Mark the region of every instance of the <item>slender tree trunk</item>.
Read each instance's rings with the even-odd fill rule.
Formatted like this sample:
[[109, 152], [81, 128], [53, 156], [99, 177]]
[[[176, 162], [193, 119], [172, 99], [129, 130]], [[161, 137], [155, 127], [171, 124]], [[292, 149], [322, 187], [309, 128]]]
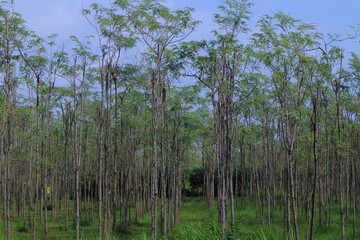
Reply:
[[318, 161], [317, 152], [317, 123], [318, 119], [317, 112], [317, 99], [313, 99], [312, 102], [313, 107], [312, 120], [313, 141], [313, 147], [312, 145], [313, 151], [314, 170], [313, 177], [312, 187], [311, 206], [311, 213], [310, 228], [309, 239], [312, 240], [313, 238], [314, 216], [315, 218], [315, 200], [316, 196], [317, 176]]
[[6, 33], [5, 40], [5, 65], [4, 88], [4, 111], [2, 130], [2, 148], [1, 156], [5, 165], [5, 189], [4, 194], [5, 216], [5, 226], [7, 238], [9, 240], [11, 239], [11, 227], [10, 208], [11, 198], [10, 194], [11, 180], [11, 167], [10, 162], [11, 156], [10, 152], [11, 148], [11, 135], [12, 123], [11, 121], [12, 117], [12, 113], [11, 94], [13, 86], [11, 79], [11, 60], [10, 37], [10, 25], [8, 17], [5, 12], [4, 18], [5, 22]]
[[102, 81], [101, 85], [102, 91], [102, 100], [100, 104], [101, 104], [99, 112], [98, 127], [97, 131], [98, 135], [98, 171], [97, 175], [98, 194], [97, 192], [98, 198], [98, 224], [99, 238], [100, 240], [104, 239], [103, 224], [103, 215], [102, 211], [103, 203], [103, 180], [102, 182], [103, 176], [103, 130], [104, 112], [104, 108], [103, 104], [104, 100], [104, 84]]
[[[151, 222], [152, 228], [151, 233], [153, 239], [156, 239], [157, 233], [157, 207], [158, 185], [157, 162], [158, 157], [157, 144], [158, 119], [158, 96], [157, 92], [158, 86], [158, 80], [160, 77], [153, 74], [151, 81], [152, 99], [151, 97], [152, 111], [152, 148], [151, 171]], [[159, 72], [156, 74], [160, 74]]]

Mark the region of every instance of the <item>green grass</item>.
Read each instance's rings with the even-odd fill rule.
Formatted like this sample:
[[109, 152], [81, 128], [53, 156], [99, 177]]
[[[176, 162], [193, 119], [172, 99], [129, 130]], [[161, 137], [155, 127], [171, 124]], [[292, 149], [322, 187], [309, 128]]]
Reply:
[[[235, 240], [239, 239], [244, 240], [292, 240], [283, 232], [283, 211], [278, 209], [272, 210], [271, 213], [273, 223], [269, 228], [267, 224], [262, 224], [256, 214], [255, 206], [251, 203], [247, 202], [244, 207], [237, 207], [236, 216], [236, 223], [234, 227], [229, 227], [228, 235], [223, 236], [217, 223], [217, 215], [216, 211], [208, 211], [206, 203], [199, 198], [185, 198], [180, 214], [179, 225], [165, 238], [161, 238], [164, 240], [201, 240], [205, 239], [212, 240]], [[148, 213], [140, 218], [137, 224], [133, 223], [125, 233], [114, 233], [106, 239], [110, 240], [143, 240], [150, 239], [150, 213]], [[340, 239], [340, 218], [338, 206], [333, 206], [332, 213], [332, 222], [328, 229], [324, 224], [320, 226], [318, 223], [318, 218], [316, 218], [316, 224], [314, 228], [315, 234], [315, 239], [322, 240], [336, 240]], [[58, 222], [49, 222], [49, 235], [48, 240], [74, 239], [75, 231], [70, 227], [67, 231], [64, 229], [65, 223], [63, 218]], [[13, 240], [23, 240], [32, 239], [32, 228], [25, 226], [22, 219], [12, 219], [11, 226]], [[92, 222], [87, 221], [82, 223], [81, 228], [81, 239], [94, 240], [98, 238], [97, 223], [96, 219]], [[299, 239], [305, 239], [306, 233], [306, 221], [304, 217], [300, 215], [299, 222]], [[350, 215], [346, 222], [346, 239], [352, 239], [352, 216]], [[36, 227], [37, 237], [40, 240], [45, 239], [44, 234], [44, 226], [39, 223]], [[1, 227], [0, 235], [0, 239], [6, 239], [6, 236]], [[69, 219], [69, 225], [72, 225], [72, 219]]]
[[[283, 211], [278, 209], [271, 210], [272, 222], [270, 228], [266, 223], [262, 224], [259, 217], [256, 216], [256, 209], [253, 203], [247, 202], [243, 208], [239, 207], [235, 214], [236, 223], [234, 227], [230, 227], [228, 236], [222, 236], [216, 223], [217, 217], [217, 213], [208, 211], [205, 203], [193, 200], [184, 204], [182, 210], [180, 217], [180, 222], [178, 226], [167, 239], [171, 240], [182, 239], [186, 240], [209, 239], [218, 240], [216, 239], [267, 240], [290, 240], [293, 238], [285, 233], [283, 227]], [[323, 240], [336, 240], [340, 239], [340, 222], [339, 207], [334, 205], [332, 211], [331, 225], [327, 229], [324, 223], [320, 226], [318, 223], [318, 217], [316, 214], [314, 232], [314, 239]], [[305, 239], [307, 228], [306, 220], [304, 216], [299, 216], [299, 239]], [[352, 239], [352, 216], [351, 213], [346, 221], [346, 239]], [[230, 215], [229, 222], [230, 224]]]

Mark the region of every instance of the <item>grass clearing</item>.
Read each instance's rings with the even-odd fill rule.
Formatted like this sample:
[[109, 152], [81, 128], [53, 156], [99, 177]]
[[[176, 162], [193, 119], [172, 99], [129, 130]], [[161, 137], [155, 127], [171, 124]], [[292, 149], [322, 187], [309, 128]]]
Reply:
[[[291, 236], [287, 236], [283, 230], [283, 211], [279, 209], [275, 209], [271, 210], [272, 224], [270, 227], [266, 224], [262, 224], [257, 215], [255, 205], [250, 202], [246, 202], [243, 207], [238, 206], [236, 213], [236, 224], [232, 228], [229, 224], [228, 236], [223, 236], [217, 223], [217, 214], [216, 209], [210, 212], [205, 203], [201, 198], [184, 198], [184, 200], [180, 214], [179, 225], [166, 237], [159, 239], [166, 240], [205, 240], [203, 239], [214, 240], [292, 240]], [[151, 239], [150, 234], [151, 225], [150, 212], [139, 219], [138, 223], [133, 223], [126, 232], [116, 232], [107, 238], [107, 240], [144, 240]], [[315, 239], [322, 240], [338, 240], [340, 237], [340, 218], [339, 211], [337, 206], [333, 206], [332, 213], [332, 220], [331, 224], [327, 229], [324, 224], [318, 225], [319, 218], [316, 218], [315, 233]], [[75, 231], [70, 227], [66, 232], [65, 227], [64, 217], [60, 221], [56, 222], [49, 221], [49, 235], [48, 240], [74, 239]], [[12, 240], [25, 240], [32, 239], [32, 233], [33, 229], [25, 225], [23, 219], [12, 219]], [[81, 239], [92, 240], [98, 240], [97, 221], [96, 220], [81, 225]], [[306, 219], [302, 214], [299, 218], [299, 239], [305, 239], [306, 235]], [[346, 235], [348, 239], [352, 238], [352, 217], [350, 214], [346, 221]], [[45, 239], [44, 232], [44, 225], [39, 223], [36, 227], [37, 239], [41, 240]], [[3, 229], [0, 232], [0, 239], [7, 239]], [[73, 224], [70, 217], [69, 225]]]

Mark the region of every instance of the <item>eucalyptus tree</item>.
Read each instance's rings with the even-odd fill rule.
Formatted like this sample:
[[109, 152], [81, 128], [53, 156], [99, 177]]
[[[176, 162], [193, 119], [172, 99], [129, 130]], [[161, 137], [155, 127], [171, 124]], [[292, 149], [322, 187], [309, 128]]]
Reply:
[[[311, 195], [306, 202], [311, 202], [310, 218], [308, 222], [309, 229], [307, 233], [308, 239], [313, 239], [315, 216], [316, 194], [318, 190], [319, 175], [320, 161], [320, 147], [319, 140], [322, 136], [322, 132], [320, 130], [320, 123], [322, 115], [321, 107], [322, 107], [324, 102], [322, 98], [323, 94], [326, 90], [326, 87], [324, 87], [326, 79], [327, 71], [326, 65], [323, 64], [317, 59], [315, 57], [303, 56], [302, 60], [304, 68], [302, 73], [304, 77], [306, 77], [308, 82], [309, 98], [309, 111], [310, 131], [312, 132], [311, 141], [311, 157], [309, 157], [308, 170], [308, 180], [311, 187]], [[312, 162], [309, 162], [311, 158]]]
[[[252, 60], [253, 65], [251, 74], [247, 74], [246, 78], [239, 84], [239, 95], [242, 96], [234, 107], [235, 115], [236, 132], [234, 140], [236, 143], [233, 150], [238, 153], [234, 160], [240, 159], [239, 163], [233, 162], [236, 169], [236, 174], [241, 173], [240, 182], [238, 174], [235, 177], [235, 182], [241, 185], [241, 189], [234, 189], [236, 196], [248, 197], [255, 202], [257, 207], [256, 211], [260, 216], [262, 224], [265, 218], [265, 207], [264, 203], [266, 198], [267, 222], [271, 226], [271, 214], [272, 204], [275, 205], [275, 200], [277, 176], [276, 172], [280, 167], [273, 157], [274, 131], [274, 121], [276, 113], [276, 109], [272, 100], [270, 84], [266, 80], [264, 75], [258, 72], [257, 66], [260, 62]], [[256, 53], [249, 49], [249, 55], [253, 57]], [[245, 174], [248, 171], [248, 178], [247, 180]], [[246, 189], [248, 189], [248, 194], [246, 194]], [[245, 163], [248, 159], [248, 165]], [[240, 203], [244, 204], [244, 200]]]
[[167, 190], [172, 200], [168, 202], [168, 206], [173, 206], [168, 209], [168, 225], [169, 231], [178, 224], [181, 205], [181, 197], [183, 168], [188, 164], [187, 159], [187, 155], [190, 150], [196, 148], [196, 139], [201, 130], [205, 131], [205, 127], [202, 123], [202, 117], [205, 117], [204, 109], [196, 109], [196, 106], [204, 100], [199, 97], [201, 87], [194, 85], [193, 86], [175, 87], [171, 87], [168, 91], [168, 96], [167, 116], [168, 126], [167, 124], [168, 135], [166, 141], [170, 143], [170, 155], [167, 166], [166, 176], [168, 183]]
[[260, 58], [263, 64], [270, 72], [268, 78], [272, 85], [274, 90], [276, 99], [279, 105], [281, 133], [285, 154], [286, 169], [287, 173], [286, 206], [286, 211], [288, 232], [290, 235], [291, 219], [292, 218], [294, 237], [298, 240], [298, 225], [297, 192], [298, 188], [296, 180], [296, 162], [294, 147], [299, 133], [301, 113], [303, 104], [306, 96], [307, 78], [304, 74], [304, 65], [302, 59], [309, 52], [318, 49], [318, 45], [317, 40], [319, 36], [313, 25], [302, 23], [302, 22], [282, 13], [277, 13], [272, 16], [266, 15], [257, 23], [261, 33], [253, 34], [253, 42], [258, 48]]
[[215, 190], [215, 176], [214, 172], [215, 170], [215, 166], [213, 156], [213, 145], [214, 147], [213, 138], [214, 140], [212, 125], [213, 127], [213, 121], [210, 108], [209, 110], [209, 103], [205, 100], [199, 107], [196, 111], [198, 116], [201, 120], [202, 124], [199, 128], [198, 131], [197, 141], [199, 141], [201, 145], [201, 151], [202, 161], [204, 169], [204, 179], [205, 199], [207, 206], [210, 211], [213, 211], [213, 205]]
[[220, 31], [214, 31], [217, 42], [217, 53], [214, 57], [215, 65], [220, 71], [214, 71], [215, 74], [214, 79], [217, 86], [217, 100], [212, 99], [215, 112], [214, 116], [215, 124], [216, 136], [218, 136], [216, 143], [216, 155], [218, 163], [218, 199], [219, 221], [223, 233], [226, 232], [228, 197], [230, 194], [231, 206], [231, 213], [232, 225], [235, 225], [234, 210], [233, 179], [233, 141], [234, 115], [234, 100], [235, 80], [239, 67], [238, 55], [241, 50], [236, 46], [237, 42], [236, 36], [241, 32], [247, 32], [246, 21], [248, 18], [248, 9], [250, 5], [247, 1], [225, 1], [225, 6], [219, 6], [224, 15], [214, 14], [215, 22], [220, 26]]
[[[340, 124], [337, 118], [345, 118], [346, 113], [353, 112], [344, 109], [351, 106], [352, 100], [348, 101], [345, 100], [349, 93], [348, 88], [345, 84], [349, 84], [350, 77], [350, 73], [342, 68], [341, 64], [343, 55], [341, 50], [334, 46], [329, 52], [326, 43], [325, 47], [320, 49], [322, 54], [320, 58], [316, 59], [312, 57], [304, 57], [303, 62], [307, 67], [307, 76], [309, 83], [309, 87], [310, 129], [312, 133], [312, 139], [311, 144], [312, 152], [311, 154], [312, 164], [309, 163], [309, 182], [311, 185], [311, 194], [310, 201], [311, 205], [310, 216], [307, 235], [309, 239], [313, 239], [314, 235], [315, 202], [325, 203], [325, 220], [327, 227], [330, 221], [332, 200], [334, 189], [330, 190], [329, 182], [334, 181], [338, 181], [338, 190], [340, 194], [340, 210], [342, 230], [344, 230], [344, 219], [345, 205], [348, 206], [349, 184], [354, 184], [355, 178], [350, 179], [350, 165], [353, 165], [355, 172], [356, 166], [348, 162], [351, 155], [351, 141], [345, 134], [342, 140], [336, 140], [332, 133], [339, 133], [339, 123], [343, 129], [348, 127], [345, 120]], [[321, 214], [322, 204], [319, 204], [319, 217], [321, 225]], [[340, 112], [340, 102], [345, 112]], [[338, 168], [338, 173], [334, 172], [334, 168]], [[340, 91], [343, 96], [336, 96]], [[346, 193], [346, 201], [342, 200]], [[329, 131], [332, 135], [329, 141]], [[322, 192], [326, 192], [325, 197], [323, 196]], [[356, 231], [354, 227], [354, 234], [356, 237]], [[346, 234], [342, 231], [342, 237]], [[342, 161], [343, 156], [346, 160]], [[325, 183], [323, 180], [325, 174]]]
[[1, 23], [0, 21], [2, 31], [1, 32], [2, 38], [1, 44], [3, 59], [1, 66], [5, 73], [3, 85], [3, 97], [4, 95], [3, 104], [3, 111], [4, 113], [2, 121], [1, 146], [1, 155], [2, 165], [5, 166], [2, 182], [4, 181], [5, 189], [4, 193], [5, 219], [5, 227], [7, 235], [7, 239], [10, 239], [11, 226], [10, 223], [10, 208], [11, 194], [10, 190], [11, 184], [11, 167], [10, 163], [11, 159], [12, 126], [13, 123], [11, 121], [13, 112], [14, 102], [13, 96], [15, 89], [16, 84], [14, 77], [11, 73], [13, 64], [12, 61], [13, 53], [11, 47], [12, 42], [11, 38], [14, 33], [13, 28], [17, 26], [12, 23], [15, 19], [11, 12], [5, 9], [1, 9]]
[[[88, 36], [82, 43], [76, 36], [70, 36], [74, 44], [72, 61], [69, 59], [67, 54], [63, 53], [58, 54], [58, 58], [57, 61], [61, 68], [60, 70], [52, 70], [56, 75], [58, 71], [62, 71], [59, 74], [60, 75], [69, 82], [70, 86], [68, 92], [72, 91], [70, 95], [71, 99], [67, 106], [66, 111], [70, 111], [71, 115], [69, 120], [64, 115], [65, 131], [65, 135], [69, 134], [69, 129], [66, 131], [68, 121], [70, 121], [72, 129], [72, 161], [74, 177], [74, 185], [73, 194], [74, 198], [73, 217], [74, 226], [76, 231], [76, 239], [80, 239], [80, 191], [81, 169], [82, 155], [84, 147], [83, 146], [83, 123], [85, 122], [84, 111], [85, 106], [84, 103], [89, 94], [90, 83], [89, 82], [90, 73], [97, 56], [91, 52], [90, 45], [91, 43]], [[63, 114], [65, 109], [62, 107]]]
[[[116, 74], [112, 80], [114, 85], [113, 92], [113, 100], [112, 115], [113, 122], [110, 129], [114, 134], [112, 136], [112, 156], [114, 160], [109, 167], [113, 170], [112, 176], [114, 179], [109, 190], [112, 192], [112, 230], [117, 229], [125, 232], [130, 225], [130, 215], [131, 194], [135, 195], [135, 207], [136, 222], [139, 215], [140, 196], [138, 190], [133, 189], [133, 184], [137, 185], [136, 189], [140, 189], [141, 171], [140, 171], [141, 166], [138, 152], [140, 143], [138, 140], [141, 133], [141, 118], [143, 111], [144, 105], [148, 99], [140, 97], [140, 91], [144, 91], [146, 84], [144, 85], [144, 75], [139, 66], [129, 63], [125, 63], [117, 69]], [[119, 209], [120, 217], [119, 226], [117, 226], [117, 209]], [[135, 123], [133, 119], [137, 120]]]
[[358, 37], [358, 32], [341, 40], [339, 35], [330, 35], [330, 41], [324, 44], [323, 49], [323, 61], [328, 70], [327, 81], [330, 91], [334, 99], [330, 103], [330, 110], [333, 115], [331, 119], [330, 124], [332, 131], [331, 139], [332, 151], [334, 173], [335, 177], [337, 194], [339, 194], [339, 198], [335, 198], [340, 202], [341, 232], [341, 239], [346, 239], [345, 224], [349, 214], [350, 200], [349, 196], [351, 191], [353, 214], [353, 238], [356, 239], [356, 221], [354, 220], [356, 216], [356, 191], [354, 187], [356, 184], [356, 172], [357, 168], [352, 159], [354, 151], [357, 149], [353, 147], [352, 133], [354, 130], [351, 122], [356, 119], [356, 109], [353, 105], [356, 100], [354, 97], [358, 91], [357, 79], [358, 75], [358, 57], [352, 53], [349, 62], [349, 66], [345, 66], [346, 56], [345, 49], [338, 46], [334, 42], [340, 42], [347, 39], [353, 39]]
[[[109, 184], [108, 180], [109, 170], [109, 146], [111, 106], [112, 85], [117, 84], [120, 66], [123, 62], [122, 55], [125, 50], [132, 48], [135, 44], [135, 39], [130, 28], [130, 19], [128, 13], [124, 10], [128, 5], [127, 1], [115, 1], [107, 8], [95, 3], [91, 5], [90, 9], [83, 10], [83, 13], [90, 23], [96, 29], [99, 47], [101, 51], [98, 58], [99, 70], [99, 81], [101, 89], [101, 102], [98, 129], [99, 142], [98, 173], [98, 192], [99, 204], [98, 208], [99, 222], [99, 232], [101, 240], [104, 237], [103, 230], [107, 232], [111, 231], [110, 224], [110, 214], [111, 208], [109, 198]], [[103, 215], [102, 211], [103, 208], [107, 210]], [[90, 17], [94, 18], [91, 21]]]
[[[155, 240], [157, 233], [157, 209], [158, 187], [158, 143], [159, 121], [165, 121], [164, 116], [164, 111], [166, 99], [165, 79], [169, 70], [166, 66], [164, 55], [166, 51], [171, 45], [182, 41], [192, 32], [198, 23], [197, 21], [194, 21], [191, 15], [192, 9], [188, 8], [184, 10], [178, 10], [172, 11], [163, 5], [157, 0], [152, 0], [148, 1], [136, 1], [134, 5], [129, 6], [127, 11], [129, 16], [132, 16], [132, 25], [147, 49], [145, 56], [149, 64], [148, 69], [151, 73], [150, 81], [151, 83], [151, 91], [152, 95], [151, 99], [152, 111], [152, 149], [151, 172], [151, 202], [152, 236]], [[162, 234], [166, 235], [166, 221], [164, 199], [162, 200]], [[166, 162], [162, 161], [162, 169]], [[162, 196], [165, 197], [163, 192]]]
[[263, 137], [264, 160], [266, 180], [265, 186], [266, 190], [267, 208], [267, 217], [268, 225], [271, 225], [271, 210], [272, 206], [276, 206], [276, 175], [277, 177], [276, 170], [280, 167], [276, 160], [275, 162], [274, 154], [275, 156], [274, 150], [275, 126], [275, 120], [276, 108], [272, 107], [273, 103], [271, 99], [270, 91], [266, 89], [267, 83], [262, 91], [257, 95], [260, 101], [258, 101], [261, 115], [260, 118], [262, 123]]
[[[22, 70], [24, 79], [28, 79], [26, 83], [29, 89], [29, 92], [31, 92], [35, 95], [35, 99], [29, 99], [30, 102], [32, 102], [34, 111], [33, 115], [35, 119], [32, 119], [34, 125], [31, 130], [34, 134], [34, 140], [31, 145], [35, 147], [35, 153], [34, 166], [31, 165], [32, 161], [32, 155], [30, 158], [29, 174], [29, 178], [35, 180], [30, 185], [29, 193], [30, 201], [30, 207], [34, 205], [33, 222], [33, 238], [36, 238], [36, 228], [35, 228], [38, 210], [39, 191], [40, 179], [39, 180], [40, 172], [40, 142], [42, 134], [41, 129], [41, 117], [40, 106], [41, 102], [40, 89], [40, 84], [42, 84], [41, 77], [45, 70], [46, 66], [46, 60], [43, 55], [45, 50], [43, 47], [44, 40], [37, 36], [33, 35], [28, 43], [32, 45], [33, 47], [28, 46], [27, 51], [25, 52], [21, 52], [25, 64]], [[35, 171], [35, 178], [33, 178], [32, 173], [33, 167]], [[28, 94], [32, 96], [32, 93]]]
[[[53, 107], [52, 96], [52, 92], [56, 76], [56, 70], [60, 61], [59, 57], [55, 53], [51, 52], [51, 48], [54, 36], [50, 36], [49, 41], [50, 49], [47, 53], [45, 41], [23, 26], [24, 21], [21, 18], [19, 14], [1, 9], [1, 13], [5, 15], [6, 25], [3, 29], [10, 31], [5, 38], [8, 50], [6, 51], [8, 60], [5, 68], [5, 87], [10, 84], [11, 88], [4, 92], [11, 94], [11, 99], [9, 107], [13, 107], [12, 111], [15, 112], [15, 105], [20, 97], [15, 91], [17, 86], [28, 86], [30, 99], [22, 103], [26, 105], [30, 103], [29, 110], [29, 123], [36, 126], [30, 126], [28, 130], [32, 133], [34, 137], [30, 143], [29, 161], [27, 166], [29, 167], [29, 175], [26, 175], [29, 180], [34, 179], [34, 182], [30, 181], [25, 185], [28, 189], [29, 197], [29, 225], [33, 225], [33, 238], [36, 238], [35, 224], [38, 210], [38, 200], [40, 199], [41, 205], [45, 205], [44, 210], [40, 207], [40, 222], [45, 218], [45, 237], [48, 233], [47, 204], [46, 194], [49, 177], [48, 164], [50, 160], [50, 142], [45, 140], [51, 137], [50, 129], [51, 109]], [[33, 223], [30, 219], [31, 217], [30, 209], [34, 207]], [[35, 160], [33, 165], [33, 146], [35, 149]], [[32, 171], [35, 167], [36, 178], [33, 177]], [[12, 127], [12, 134], [15, 138], [14, 131], [17, 127]], [[31, 98], [34, 91], [36, 99]], [[21, 137], [18, 132], [16, 137]], [[18, 73], [20, 77], [14, 77]], [[16, 121], [13, 115], [12, 121]], [[19, 82], [20, 78], [25, 81]], [[36, 115], [34, 120], [32, 115]], [[20, 121], [21, 117], [16, 119]], [[24, 158], [24, 156], [18, 156]]]
[[26, 42], [29, 31], [25, 26], [24, 21], [19, 13], [14, 12], [12, 4], [12, 1], [2, 1], [0, 9], [0, 33], [1, 37], [0, 44], [2, 61], [0, 62], [0, 66], [3, 78], [2, 96], [3, 96], [2, 105], [3, 109], [1, 133], [1, 151], [0, 149], [1, 164], [5, 169], [0, 168], [0, 172], [2, 176], [1, 180], [1, 184], [4, 184], [4, 223], [7, 239], [11, 239], [11, 228], [10, 224], [11, 220], [10, 212], [12, 176], [11, 175], [12, 170], [11, 166], [14, 161], [13, 151], [15, 139], [14, 131], [16, 124], [14, 124], [17, 101], [17, 89], [21, 83], [18, 76], [19, 72], [20, 63], [19, 59], [20, 49], [24, 46], [18, 43]]
[[[357, 212], [357, 205], [358, 191], [357, 187], [358, 177], [358, 168], [356, 159], [358, 155], [358, 144], [356, 139], [358, 139], [356, 127], [358, 120], [357, 116], [359, 112], [358, 100], [359, 88], [357, 88], [357, 79], [353, 82], [354, 70], [352, 65], [349, 69], [343, 71], [344, 79], [342, 80], [340, 104], [341, 111], [340, 115], [341, 135], [341, 141], [337, 143], [337, 153], [343, 160], [343, 185], [339, 185], [339, 191], [344, 191], [343, 196], [344, 197], [343, 204], [343, 212], [345, 220], [343, 224], [346, 226], [350, 226], [350, 220], [352, 217], [352, 235], [353, 239], [357, 238], [356, 220]], [[344, 232], [345, 238], [348, 233]]]
[[341, 239], [345, 239], [345, 217], [346, 211], [345, 206], [346, 204], [345, 199], [347, 183], [346, 176], [345, 156], [347, 155], [346, 150], [347, 146], [345, 137], [343, 136], [344, 132], [344, 124], [342, 123], [343, 113], [343, 104], [342, 95], [346, 87], [347, 81], [349, 80], [346, 75], [345, 67], [343, 63], [345, 57], [344, 54], [344, 49], [330, 44], [337, 40], [337, 36], [334, 36], [329, 42], [325, 43], [322, 49], [323, 55], [322, 59], [324, 66], [327, 70], [326, 81], [332, 92], [333, 101], [330, 101], [330, 109], [335, 112], [335, 118], [333, 115], [331, 124], [334, 134], [331, 135], [331, 143], [333, 147], [333, 153], [332, 153], [335, 169], [337, 168], [338, 172], [336, 180], [337, 188], [339, 194], [341, 226]]
[[[34, 106], [36, 118], [34, 122], [35, 126], [33, 130], [36, 136], [35, 147], [35, 156], [36, 154], [35, 164], [36, 180], [35, 189], [29, 192], [35, 191], [34, 206], [34, 222], [33, 237], [36, 238], [36, 234], [35, 227], [37, 211], [38, 192], [40, 191], [41, 202], [40, 215], [40, 222], [42, 222], [44, 214], [45, 220], [45, 236], [48, 237], [48, 227], [47, 206], [50, 199], [50, 186], [53, 179], [50, 178], [50, 163], [52, 159], [52, 151], [49, 139], [51, 139], [51, 132], [52, 110], [55, 105], [54, 94], [55, 82], [58, 76], [59, 69], [64, 60], [65, 55], [62, 49], [55, 49], [55, 43], [56, 35], [50, 35], [47, 42], [33, 33], [29, 33], [27, 44], [23, 46], [23, 50], [20, 49], [21, 42], [17, 46], [24, 64], [22, 69], [24, 73], [24, 78], [30, 80], [26, 83], [30, 88], [29, 91], [34, 91], [36, 96], [34, 100]], [[41, 177], [41, 188], [39, 188], [39, 180], [38, 178], [39, 172]], [[33, 82], [34, 78], [36, 83]]]
[[356, 189], [356, 185], [359, 180], [356, 176], [357, 176], [358, 167], [355, 156], [359, 155], [359, 143], [354, 139], [359, 139], [359, 130], [355, 130], [357, 128], [354, 126], [359, 126], [359, 115], [360, 111], [359, 107], [360, 95], [360, 60], [359, 56], [352, 52], [352, 56], [350, 60], [350, 75], [353, 82], [352, 87], [353, 85], [354, 89], [352, 93], [349, 94], [353, 96], [350, 106], [351, 110], [349, 111], [351, 115], [350, 115], [349, 119], [352, 123], [352, 129], [354, 129], [351, 133], [354, 137], [353, 136], [351, 147], [353, 151], [353, 158], [351, 163], [352, 187], [351, 191], [352, 193], [353, 222], [353, 239], [356, 239], [356, 231], [357, 223], [356, 219], [357, 213], [356, 215], [357, 209], [357, 196], [358, 190]]
[[70, 198], [69, 193], [70, 183], [69, 174], [67, 174], [69, 170], [69, 163], [70, 141], [72, 121], [71, 116], [71, 107], [70, 103], [67, 99], [71, 97], [71, 89], [65, 88], [58, 88], [56, 90], [61, 97], [59, 100], [59, 107], [61, 110], [62, 128], [63, 132], [62, 137], [63, 142], [62, 151], [63, 151], [62, 156], [63, 164], [61, 167], [63, 170], [62, 179], [63, 183], [61, 187], [64, 190], [60, 193], [64, 195], [64, 204], [65, 230], [68, 230], [69, 214], [69, 200]]
[[218, 30], [213, 31], [215, 39], [210, 41], [192, 42], [183, 45], [181, 51], [192, 61], [191, 65], [196, 72], [188, 75], [196, 78], [206, 87], [211, 91], [211, 99], [213, 108], [214, 128], [214, 157], [215, 161], [218, 165], [218, 219], [223, 233], [226, 232], [228, 197], [230, 197], [231, 207], [231, 221], [233, 226], [235, 221], [234, 212], [233, 163], [234, 108], [235, 103], [241, 99], [239, 89], [241, 89], [240, 82], [248, 71], [247, 67], [248, 59], [246, 47], [240, 44], [238, 38], [240, 34], [244, 34], [248, 32], [247, 22], [250, 14], [249, 9], [252, 4], [245, 0], [241, 1], [229, 0], [219, 7], [221, 14], [214, 14], [214, 20], [218, 25]]
[[[46, 125], [44, 127], [45, 130], [44, 135], [44, 161], [45, 159], [44, 168], [44, 176], [42, 192], [43, 196], [43, 204], [41, 204], [42, 208], [45, 212], [45, 220], [46, 224], [45, 229], [45, 236], [48, 237], [48, 218], [47, 214], [49, 201], [53, 201], [53, 194], [56, 190], [56, 186], [54, 186], [54, 181], [56, 177], [50, 173], [56, 173], [56, 169], [52, 166], [57, 166], [55, 159], [56, 154], [50, 140], [52, 140], [54, 132], [52, 128], [56, 123], [53, 116], [54, 110], [57, 106], [57, 101], [60, 96], [56, 96], [55, 85], [59, 78], [60, 69], [66, 60], [66, 54], [62, 48], [57, 48], [56, 43], [55, 43], [57, 35], [54, 34], [49, 36], [43, 47], [46, 50], [38, 56], [43, 60], [44, 67], [43, 78], [42, 80], [44, 84], [42, 87], [40, 84], [40, 92], [44, 92], [42, 97], [44, 102], [43, 118]], [[55, 209], [51, 212], [54, 220], [54, 215]]]

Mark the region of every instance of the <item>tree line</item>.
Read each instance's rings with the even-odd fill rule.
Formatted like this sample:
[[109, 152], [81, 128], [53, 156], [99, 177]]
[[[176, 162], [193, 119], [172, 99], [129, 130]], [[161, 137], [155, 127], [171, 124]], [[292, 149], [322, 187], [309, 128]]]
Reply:
[[97, 34], [83, 39], [71, 35], [73, 49], [69, 50], [57, 42], [56, 33], [44, 39], [29, 29], [21, 15], [13, 10], [11, 2], [3, 1], [0, 10], [0, 64], [2, 79], [0, 100], [1, 110], [0, 219], [3, 223], [7, 238], [11, 239], [11, 219], [16, 218], [23, 219], [24, 226], [32, 230], [33, 240], [38, 238], [37, 225], [39, 221], [44, 227], [44, 234], [47, 239], [49, 221], [64, 223], [64, 229], [75, 228], [76, 239], [80, 239], [80, 224], [98, 222], [99, 239], [104, 239], [113, 232], [126, 230], [147, 212], [151, 211], [151, 233], [154, 240], [159, 234], [166, 236], [178, 224], [183, 189], [187, 189], [184, 169], [201, 165], [204, 169], [204, 197], [210, 210], [217, 212], [221, 231], [225, 234], [236, 224], [235, 209], [241, 208], [249, 198], [255, 203], [259, 221], [270, 226], [274, 220], [273, 209], [283, 210], [283, 226], [287, 236], [299, 239], [299, 217], [306, 216], [307, 239], [314, 239], [314, 225], [330, 228], [334, 214], [341, 214], [341, 239], [345, 239], [345, 226], [351, 218], [353, 239], [357, 238], [356, 223], [358, 195], [359, 131], [359, 95], [360, 57], [355, 53], [347, 53], [341, 42], [357, 38], [358, 32], [343, 36], [332, 34], [322, 35], [315, 27], [280, 12], [260, 17], [254, 30], [248, 27], [252, 3], [246, 0], [225, 0], [212, 20], [218, 27], [212, 31], [214, 38], [197, 41], [187, 41], [188, 36], [202, 26], [192, 15], [194, 9], [172, 10], [156, 0], [136, 1], [118, 0], [106, 7], [95, 3], [81, 12]]

